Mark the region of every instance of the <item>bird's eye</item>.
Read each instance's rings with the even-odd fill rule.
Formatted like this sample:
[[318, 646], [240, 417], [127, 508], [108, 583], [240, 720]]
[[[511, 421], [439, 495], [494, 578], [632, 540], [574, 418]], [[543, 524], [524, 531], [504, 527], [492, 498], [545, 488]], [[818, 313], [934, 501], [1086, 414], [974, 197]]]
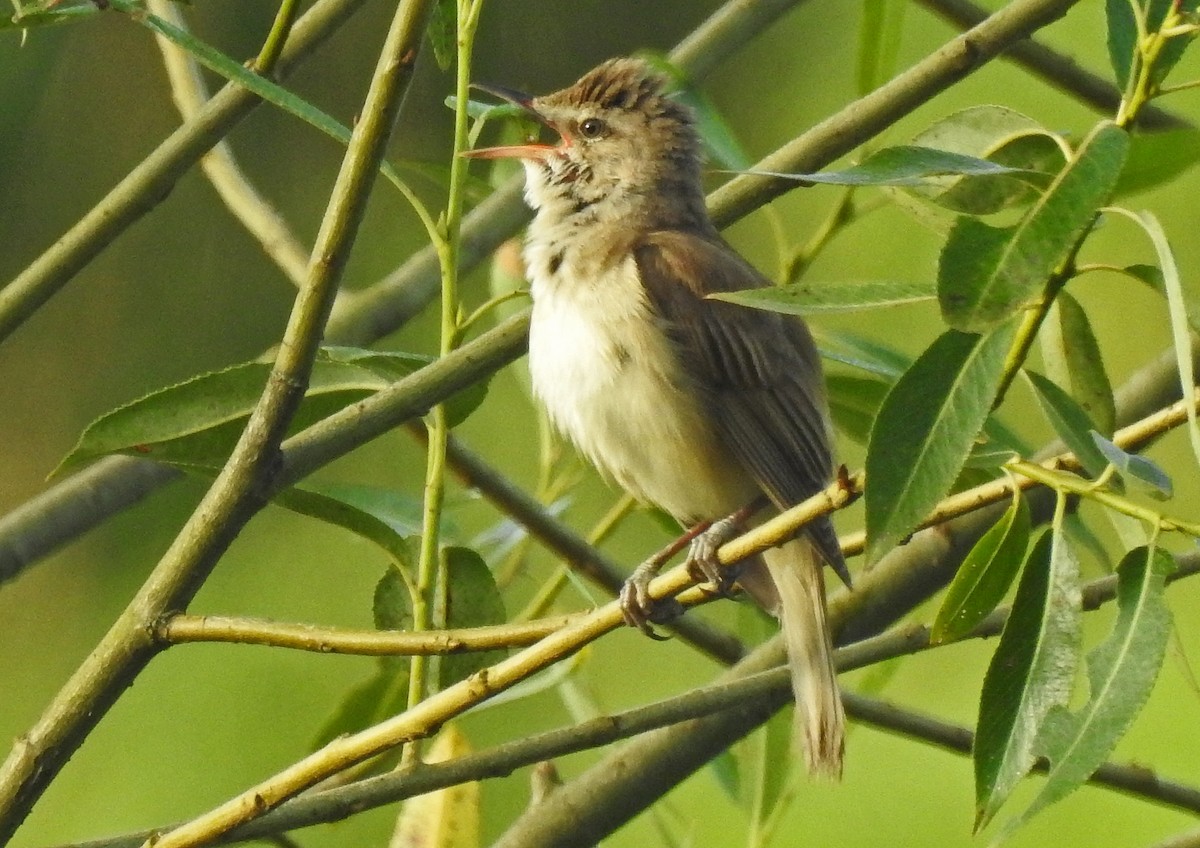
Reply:
[[607, 133], [607, 126], [603, 120], [593, 117], [589, 117], [580, 122], [579, 127], [579, 132], [581, 136], [587, 139], [596, 139], [601, 137]]

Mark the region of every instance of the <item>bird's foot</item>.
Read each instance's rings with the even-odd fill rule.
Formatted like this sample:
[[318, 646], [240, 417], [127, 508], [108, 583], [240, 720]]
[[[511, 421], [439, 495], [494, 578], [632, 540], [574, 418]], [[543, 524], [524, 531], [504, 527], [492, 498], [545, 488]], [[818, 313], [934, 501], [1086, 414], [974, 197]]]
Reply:
[[630, 626], [636, 627], [651, 638], [662, 640], [667, 638], [655, 631], [652, 625], [656, 623], [661, 624], [674, 618], [683, 613], [683, 607], [673, 598], [655, 600], [650, 594], [649, 585], [662, 568], [663, 561], [658, 555], [647, 560], [637, 567], [623, 585], [618, 598], [625, 622]]
[[714, 522], [692, 540], [687, 560], [687, 566], [694, 579], [700, 583], [707, 583], [706, 590], [716, 595], [723, 596], [728, 595], [732, 586], [736, 579], [736, 570], [723, 567], [718, 557], [718, 553], [721, 547], [740, 533], [744, 510]]

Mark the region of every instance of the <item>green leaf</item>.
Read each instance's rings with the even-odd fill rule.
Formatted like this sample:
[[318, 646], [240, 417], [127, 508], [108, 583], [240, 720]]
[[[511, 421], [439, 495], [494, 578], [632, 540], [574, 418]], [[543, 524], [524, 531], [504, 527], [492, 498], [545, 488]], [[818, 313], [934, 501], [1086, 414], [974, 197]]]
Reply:
[[1133, 63], [1138, 51], [1138, 27], [1134, 9], [1130, 0], [1106, 0], [1107, 42], [1110, 62], [1118, 89], [1123, 92], [1128, 90]]
[[1097, 209], [1108, 200], [1120, 172], [1128, 145], [1128, 135], [1114, 124], [1104, 122], [1082, 144], [1073, 159], [1057, 177], [1040, 200], [1013, 227], [995, 228], [973, 218], [961, 218], [950, 233], [939, 264], [938, 291], [944, 319], [951, 327], [968, 333], [990, 329], [1038, 300], [1048, 280], [1068, 260], [1094, 220]]
[[[1161, 296], [1167, 298], [1167, 292], [1162, 270], [1156, 266], [1147, 264], [1132, 264], [1118, 269], [1122, 273], [1144, 283]], [[1188, 324], [1194, 334], [1200, 335], [1200, 299], [1193, 295], [1189, 288], [1181, 291]]]
[[1084, 410], [1060, 387], [1042, 375], [1026, 370], [1024, 372], [1047, 419], [1058, 435], [1081, 463], [1090, 476], [1097, 479], [1109, 465], [1109, 461], [1097, 447], [1091, 436], [1095, 426]]
[[1152, 133], [1143, 133], [1132, 136], [1128, 158], [1114, 192], [1114, 197], [1119, 198], [1168, 184], [1200, 161], [1197, 152], [1200, 148], [1200, 129], [1188, 128]]
[[891, 382], [869, 377], [855, 377], [844, 374], [832, 373], [827, 375], [826, 382], [831, 416], [838, 431], [864, 446], [868, 442], [871, 428], [878, 415], [878, 411], [891, 387]]
[[937, 296], [932, 282], [873, 280], [857, 282], [804, 281], [794, 284], [711, 294], [707, 297], [749, 307], [794, 315], [863, 310], [933, 301]]
[[1051, 804], [1057, 802], [1078, 788], [1110, 755], [1148, 699], [1160, 669], [1172, 628], [1172, 616], [1164, 600], [1165, 580], [1175, 569], [1175, 559], [1162, 549], [1142, 547], [1129, 552], [1117, 568], [1117, 618], [1107, 639], [1088, 654], [1089, 702], [1074, 714], [1061, 706], [1049, 711], [1035, 745], [1035, 753], [1045, 757], [1052, 763], [1047, 780], [1027, 810], [1005, 829], [1011, 832]]
[[798, 182], [856, 186], [913, 186], [925, 184], [934, 178], [948, 176], [989, 176], [1012, 175], [1020, 170], [975, 157], [926, 147], [912, 146], [897, 146], [879, 150], [859, 164], [842, 170], [813, 173], [784, 173], [752, 169], [738, 173], [794, 180]]
[[[1172, 35], [1163, 46], [1150, 70], [1149, 79], [1152, 87], [1157, 88], [1165, 79], [1171, 70], [1176, 66], [1191, 43], [1196, 37], [1196, 33], [1193, 31]], [[1168, 6], [1172, 0], [1166, 0]], [[1159, 27], [1152, 27], [1151, 31]]]
[[738, 170], [748, 168], [753, 160], [740, 143], [732, 127], [711, 98], [674, 64], [666, 54], [643, 50], [636, 55], [669, 80], [672, 96], [691, 108], [696, 118], [696, 128], [704, 145], [708, 158], [726, 168]]
[[1094, 431], [1091, 436], [1095, 445], [1108, 461], [1114, 465], [1124, 478], [1141, 482], [1149, 495], [1161, 500], [1170, 499], [1173, 495], [1173, 485], [1171, 479], [1158, 465], [1148, 458], [1127, 452]]
[[857, 91], [859, 95], [866, 95], [891, 78], [895, 71], [907, 5], [907, 0], [873, 0], [862, 5], [862, 20], [859, 30], [859, 41], [857, 53]]
[[101, 10], [93, 0], [88, 2], [67, 6], [63, 6], [50, 10], [45, 9], [43, 4], [35, 4], [32, 11], [23, 11], [8, 17], [0, 17], [0, 31], [7, 29], [25, 29], [71, 23], [78, 20], [98, 14]]
[[[319, 355], [321, 359], [349, 364], [368, 369], [390, 383], [398, 381], [435, 361], [435, 357], [398, 351], [381, 351], [343, 346], [324, 346]], [[490, 377], [456, 393], [446, 401], [448, 421], [451, 427], [457, 426], [474, 412], [485, 399], [490, 382]]]
[[433, 6], [427, 32], [437, 65], [444, 72], [450, 70], [454, 65], [457, 53], [457, 5], [455, 0], [437, 0]]
[[1028, 507], [1018, 491], [1012, 503], [1001, 518], [978, 540], [964, 559], [948, 589], [934, 622], [930, 638], [933, 645], [960, 639], [969, 633], [994, 610], [1006, 594], [1017, 574], [1026, 552], [1031, 524]]
[[906, 536], [924, 519], [953, 485], [991, 409], [1015, 331], [1011, 323], [983, 336], [948, 330], [939, 337], [900, 378], [885, 399], [871, 433], [866, 461], [867, 487], [866, 496], [867, 560], [871, 565]]
[[1044, 365], [1048, 376], [1059, 386], [1063, 387], [1094, 423], [1094, 427], [1104, 435], [1111, 436], [1115, 426], [1115, 404], [1111, 385], [1104, 367], [1100, 347], [1086, 313], [1077, 301], [1068, 293], [1064, 291], [1059, 293], [1045, 318], [1039, 337], [1041, 344]]
[[1026, 562], [1010, 615], [984, 679], [973, 752], [976, 787], [976, 831], [986, 825], [1036, 760], [1035, 744], [1038, 732], [1051, 708], [1067, 705], [1079, 654], [1080, 604], [1078, 564], [1063, 535], [1048, 529], [1036, 542]]
[[[419, 504], [396, 491], [367, 487], [331, 487], [295, 486], [277, 493], [272, 501], [287, 509], [348, 530], [378, 545], [398, 564], [411, 561], [411, 537], [420, 532]], [[412, 516], [415, 507], [417, 514]]]
[[941, 179], [927, 185], [903, 189], [907, 194], [955, 211], [974, 215], [989, 214], [1019, 203], [1033, 202], [1037, 196], [1034, 186], [1043, 188], [1050, 183], [1052, 175], [1061, 170], [1064, 160], [1059, 140], [1031, 118], [1007, 108], [994, 105], [982, 105], [961, 110], [941, 119], [914, 137], [913, 144], [984, 159], [1016, 170], [1009, 176], [999, 175], [983, 178], [960, 177]]
[[917, 191], [941, 206], [954, 211], [977, 216], [993, 214], [1008, 208], [1035, 202], [1064, 164], [1063, 151], [1056, 139], [1044, 131], [1038, 131], [1008, 139], [995, 149], [986, 153], [988, 160], [1015, 170], [1012, 175], [984, 179], [968, 177], [958, 178], [940, 192]]
[[[153, 14], [148, 13], [140, 4], [131, 0], [108, 0], [111, 7], [129, 15], [131, 19], [182, 48], [204, 66], [226, 79], [236, 83], [256, 95], [311, 125], [344, 145], [350, 142], [351, 130], [309, 102], [202, 41], [190, 33]], [[405, 182], [398, 167], [388, 162], [381, 162], [379, 171], [411, 201], [420, 215], [425, 211]], [[422, 175], [428, 175], [428, 168], [421, 168]]]
[[[1196, 383], [1192, 357], [1187, 300], [1172, 249], [1157, 217], [1147, 210], [1137, 214], [1137, 219], [1150, 238], [1157, 253], [1168, 303], [1173, 342], [1183, 398], [1190, 398], [1194, 394]], [[1194, 455], [1200, 463], [1200, 427], [1197, 423], [1196, 405], [1188, 403], [1187, 407], [1188, 433]]]
[[[218, 467], [229, 454], [262, 393], [271, 370], [268, 363], [252, 362], [195, 377], [176, 385], [152, 393], [104, 415], [87, 427], [76, 445], [53, 473], [55, 475], [94, 458], [114, 453], [126, 453], [184, 466]], [[293, 433], [385, 386], [387, 382], [368, 370], [343, 363], [321, 362], [315, 363], [308, 392], [288, 431]]]
[[[446, 627], [457, 629], [502, 624], [506, 621], [504, 604], [493, 576], [485, 561], [473, 550], [463, 547], [448, 547], [442, 550], [442, 561], [447, 589]], [[443, 657], [440, 664], [441, 687], [445, 688], [503, 659], [507, 652], [503, 650], [451, 654]]]
[[[317, 733], [312, 748], [318, 749], [340, 735], [358, 732], [402, 711], [408, 704], [410, 658], [403, 656], [380, 656], [376, 662], [376, 671], [370, 678], [352, 689]], [[407, 585], [397, 567], [389, 566], [375, 587], [373, 602], [373, 615], [376, 630], [402, 630], [411, 628], [412, 622]]]
[[[150, 394], [103, 415], [86, 428], [76, 445], [51, 475], [56, 475], [97, 457], [119, 452], [189, 468], [211, 469], [220, 466], [229, 455], [266, 385], [272, 366], [262, 362], [250, 362], [198, 376]], [[407, 353], [370, 351], [337, 347], [321, 349], [313, 366], [309, 388], [288, 430], [291, 435], [432, 362], [431, 358]], [[457, 394], [448, 401], [451, 423], [458, 423], [480, 404], [487, 388], [480, 383]]]
[[842, 363], [882, 377], [890, 381], [899, 377], [911, 364], [911, 360], [895, 350], [866, 337], [843, 331], [834, 330], [821, 326], [812, 326], [811, 330], [823, 358]]

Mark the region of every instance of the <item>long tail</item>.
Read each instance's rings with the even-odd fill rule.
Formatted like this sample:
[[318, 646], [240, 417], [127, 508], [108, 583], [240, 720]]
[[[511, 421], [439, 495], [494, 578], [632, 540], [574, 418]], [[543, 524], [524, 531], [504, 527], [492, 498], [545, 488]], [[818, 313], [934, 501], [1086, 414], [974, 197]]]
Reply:
[[762, 553], [779, 598], [778, 614], [786, 643], [795, 701], [794, 739], [803, 739], [806, 758], [810, 774], [839, 780], [842, 773], [844, 741], [844, 712], [832, 656], [832, 647], [826, 613], [826, 603], [822, 561], [808, 540], [801, 538]]

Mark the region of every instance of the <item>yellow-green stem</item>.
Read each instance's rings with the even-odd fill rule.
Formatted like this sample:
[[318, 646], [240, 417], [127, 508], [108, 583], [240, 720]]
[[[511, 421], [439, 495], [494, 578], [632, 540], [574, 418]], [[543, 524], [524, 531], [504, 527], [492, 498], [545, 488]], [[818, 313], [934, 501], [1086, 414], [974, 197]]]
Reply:
[[274, 20], [266, 42], [253, 63], [253, 69], [260, 74], [267, 76], [271, 74], [281, 54], [298, 12], [299, 0], [283, 0]]
[[1007, 469], [1042, 484], [1064, 496], [1070, 494], [1092, 500], [1108, 508], [1143, 521], [1153, 529], [1180, 532], [1200, 538], [1200, 524], [1185, 521], [1167, 516], [1154, 510], [1135, 503], [1107, 489], [1097, 488], [1095, 482], [1064, 473], [1051, 470], [1041, 465], [1021, 460], [1014, 460], [1005, 464]]
[[[469, 130], [467, 110], [473, 41], [482, 0], [459, 0], [457, 13], [456, 97], [454, 144], [442, 238], [436, 241], [442, 280], [440, 352], [443, 356], [453, 351], [461, 336], [458, 288], [458, 263], [467, 161], [459, 155], [469, 144]], [[429, 629], [438, 589], [440, 537], [439, 533], [445, 493], [446, 448], [449, 435], [449, 423], [444, 405], [438, 405], [431, 410], [427, 423], [429, 433], [422, 522], [422, 535], [417, 568], [417, 595], [414, 599], [414, 629], [418, 631]], [[428, 673], [430, 665], [423, 661], [413, 661], [408, 698], [410, 708], [421, 702], [433, 686]], [[406, 760], [416, 756], [415, 747], [406, 751]]]

